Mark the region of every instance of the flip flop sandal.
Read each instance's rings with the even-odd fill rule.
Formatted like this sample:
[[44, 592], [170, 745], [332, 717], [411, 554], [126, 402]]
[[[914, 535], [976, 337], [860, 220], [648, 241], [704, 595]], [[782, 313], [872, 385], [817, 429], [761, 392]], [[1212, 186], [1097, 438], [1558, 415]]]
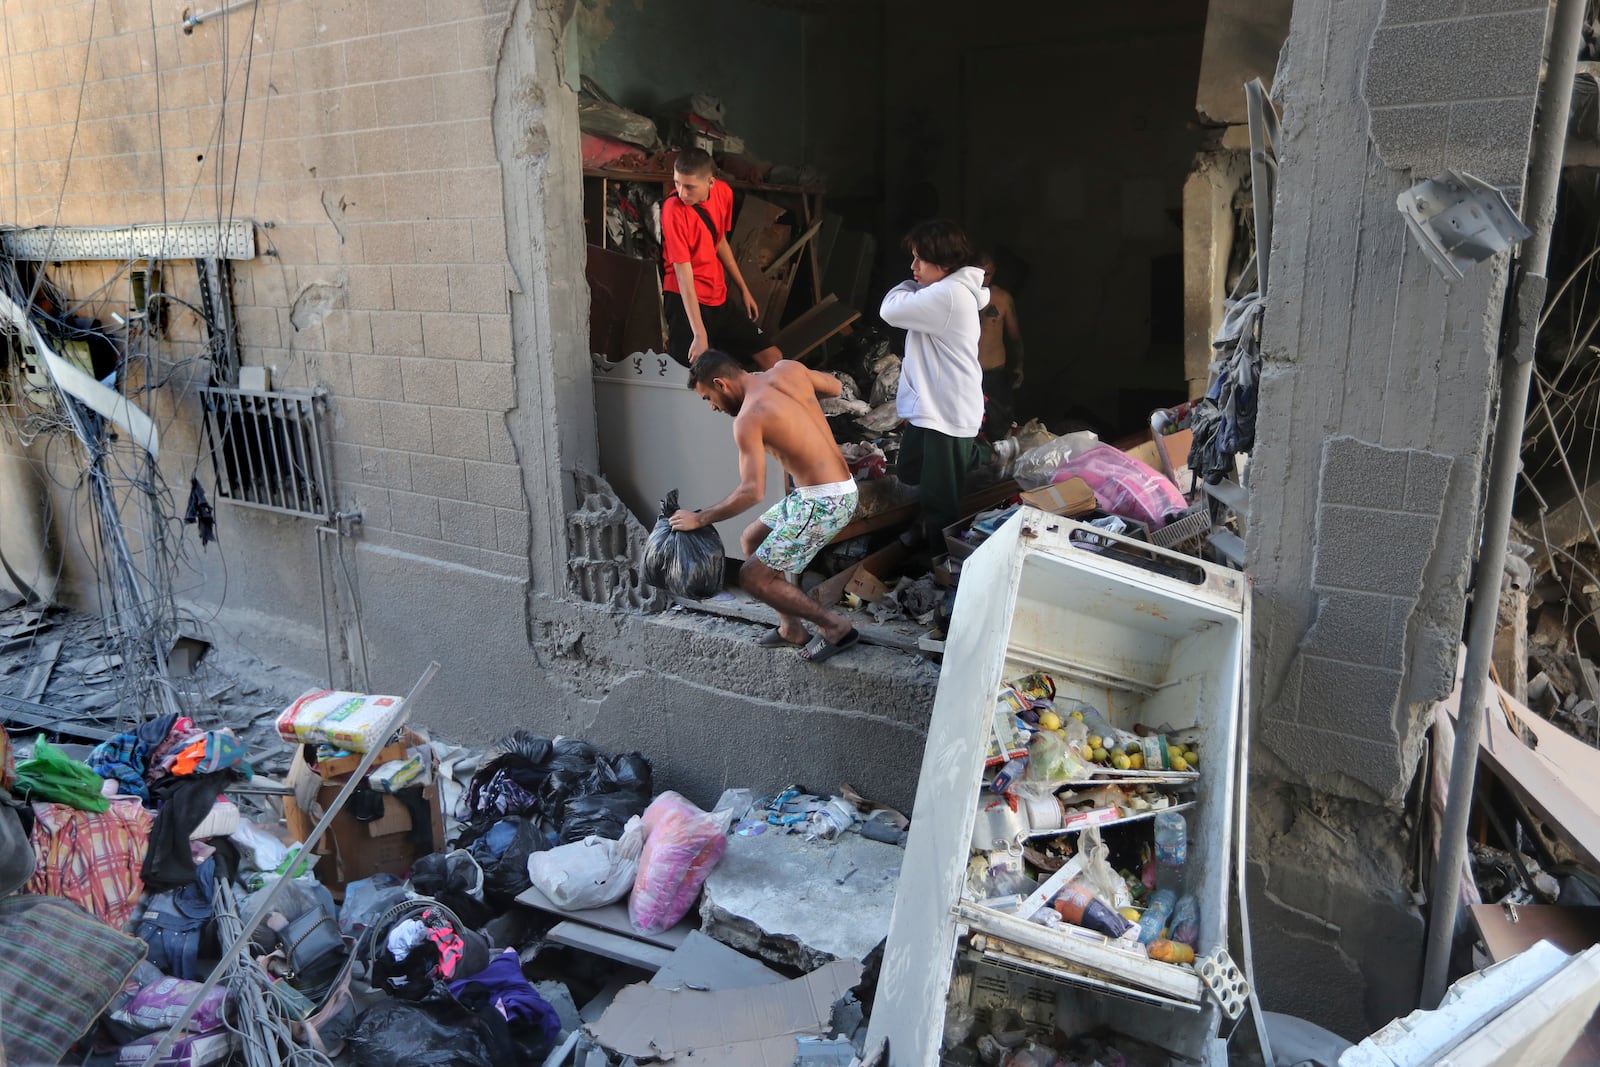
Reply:
[[801, 657], [811, 663], [821, 663], [857, 644], [861, 636], [854, 627], [837, 643], [829, 643], [823, 635], [819, 634], [798, 651]]
[[782, 636], [781, 631], [777, 628], [772, 628], [761, 635], [755, 642], [761, 648], [779, 648], [788, 647], [801, 648], [805, 646], [806, 642], [794, 642]]

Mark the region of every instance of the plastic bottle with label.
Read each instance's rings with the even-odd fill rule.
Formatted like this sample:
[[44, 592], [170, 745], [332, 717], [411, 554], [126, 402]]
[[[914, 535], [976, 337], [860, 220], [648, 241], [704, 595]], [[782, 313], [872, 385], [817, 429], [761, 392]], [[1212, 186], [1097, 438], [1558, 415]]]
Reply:
[[1171, 889], [1175, 893], [1182, 892], [1188, 845], [1187, 823], [1182, 812], [1163, 811], [1156, 814], [1154, 821], [1154, 832], [1157, 887]]

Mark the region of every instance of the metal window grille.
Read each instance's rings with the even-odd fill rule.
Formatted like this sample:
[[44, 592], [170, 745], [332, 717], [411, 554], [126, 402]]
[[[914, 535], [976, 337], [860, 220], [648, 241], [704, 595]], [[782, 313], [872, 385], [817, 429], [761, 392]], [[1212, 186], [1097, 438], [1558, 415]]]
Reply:
[[216, 479], [218, 499], [281, 513], [324, 519], [332, 516], [331, 484], [321, 421], [327, 403], [321, 393], [258, 391], [224, 387], [208, 387], [201, 390], [207, 437]]

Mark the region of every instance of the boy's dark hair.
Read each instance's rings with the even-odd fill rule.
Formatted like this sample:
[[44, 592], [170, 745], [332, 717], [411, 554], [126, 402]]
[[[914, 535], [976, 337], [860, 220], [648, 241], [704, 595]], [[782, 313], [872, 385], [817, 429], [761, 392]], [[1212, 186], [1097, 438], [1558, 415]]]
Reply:
[[903, 241], [903, 248], [924, 261], [948, 272], [973, 263], [972, 247], [964, 231], [955, 223], [944, 219], [934, 219], [919, 223], [908, 232]]
[[680, 150], [676, 157], [674, 164], [675, 171], [685, 175], [696, 176], [710, 174], [714, 169], [714, 164], [711, 155], [701, 148], [691, 147]]
[[692, 389], [699, 385], [710, 385], [714, 378], [733, 379], [745, 373], [744, 369], [731, 355], [716, 349], [708, 349], [692, 362], [689, 369], [688, 387]]

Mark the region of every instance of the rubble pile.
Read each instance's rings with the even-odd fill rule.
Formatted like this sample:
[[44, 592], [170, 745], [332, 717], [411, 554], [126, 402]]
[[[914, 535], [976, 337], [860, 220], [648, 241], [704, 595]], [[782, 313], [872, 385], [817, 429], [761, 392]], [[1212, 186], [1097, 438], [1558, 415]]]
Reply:
[[[713, 1064], [865, 1064], [866, 1006], [897, 886], [906, 819], [845, 789], [835, 796], [730, 789], [709, 812], [673, 791], [657, 791], [650, 761], [641, 753], [607, 753], [579, 739], [515, 732], [487, 753], [450, 746], [406, 725], [408, 698], [314, 689], [265, 716], [265, 734], [173, 714], [140, 720], [90, 746], [72, 738], [70, 715], [54, 729], [0, 731], [0, 974], [30, 973], [35, 992], [0, 1016], [0, 1046], [11, 1063], [183, 1064], [333, 1062], [369, 1065], [633, 1064], [678, 1055]], [[846, 908], [863, 919], [842, 932], [836, 916]]]

